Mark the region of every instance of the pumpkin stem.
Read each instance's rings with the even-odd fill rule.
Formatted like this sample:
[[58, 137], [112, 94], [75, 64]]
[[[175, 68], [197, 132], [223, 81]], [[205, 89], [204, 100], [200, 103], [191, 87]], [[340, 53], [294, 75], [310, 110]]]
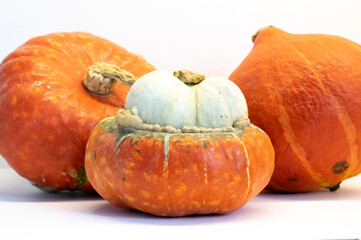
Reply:
[[258, 30], [252, 37], [253, 38], [251, 38], [253, 43], [254, 43], [259, 33], [266, 28], [273, 27], [271, 24], [270, 26], [266, 27], [264, 27]]
[[334, 186], [330, 187], [329, 188], [330, 191], [333, 192], [339, 189], [340, 187], [341, 182], [340, 182]]
[[98, 62], [91, 65], [84, 79], [83, 83], [86, 89], [90, 92], [101, 95], [105, 95], [109, 93], [116, 82], [119, 81], [128, 86], [132, 86], [136, 79], [132, 74], [114, 65], [102, 62]]
[[174, 72], [173, 75], [183, 82], [187, 84], [197, 84], [204, 80], [205, 78], [205, 76], [203, 75], [189, 70], [183, 69], [184, 70], [179, 70]]

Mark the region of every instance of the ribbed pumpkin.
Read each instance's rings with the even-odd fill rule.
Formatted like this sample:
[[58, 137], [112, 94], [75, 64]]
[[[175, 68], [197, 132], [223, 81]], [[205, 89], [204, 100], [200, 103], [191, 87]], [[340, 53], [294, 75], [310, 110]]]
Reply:
[[[73, 33], [56, 33], [33, 38], [18, 48], [5, 58], [0, 66], [0, 153], [15, 170], [22, 176], [44, 189], [49, 189], [59, 190], [63, 189], [93, 191], [86, 177], [84, 167], [84, 156], [85, 148], [89, 135], [96, 124], [105, 117], [114, 115], [119, 108], [123, 106], [129, 87], [123, 84], [116, 85], [111, 92], [107, 93], [114, 81], [109, 78], [118, 77], [119, 66], [138, 77], [155, 69], [142, 58], [105, 39], [83, 32]], [[120, 72], [121, 77], [129, 77], [124, 75]]]
[[290, 34], [274, 27], [267, 27], [262, 29], [253, 37], [254, 45], [252, 50], [230, 77], [242, 90], [248, 103], [250, 120], [264, 130], [270, 137], [275, 148], [276, 158], [275, 170], [268, 188], [272, 190], [290, 192], [299, 192], [317, 190], [323, 188], [337, 189], [340, 182], [361, 173], [361, 46], [356, 43], [340, 37], [322, 34]]
[[219, 77], [202, 78], [205, 76], [184, 71], [176, 72], [177, 78], [163, 71], [156, 71], [145, 75], [136, 81], [128, 94], [125, 105], [127, 109], [120, 109], [116, 116], [104, 119], [96, 126], [88, 141], [85, 159], [86, 172], [91, 183], [100, 195], [116, 206], [135, 209], [156, 215], [177, 217], [191, 214], [228, 213], [234, 211], [245, 204], [265, 187], [269, 181], [274, 167], [274, 151], [269, 138], [263, 131], [249, 122], [247, 115], [247, 107], [243, 95], [237, 86], [227, 79]]

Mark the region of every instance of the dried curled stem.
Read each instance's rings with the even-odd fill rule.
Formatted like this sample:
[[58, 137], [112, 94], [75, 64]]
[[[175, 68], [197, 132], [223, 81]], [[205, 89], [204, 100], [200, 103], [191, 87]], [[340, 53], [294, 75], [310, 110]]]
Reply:
[[101, 95], [105, 95], [109, 93], [111, 89], [117, 81], [119, 81], [129, 86], [133, 85], [136, 79], [132, 74], [114, 65], [102, 62], [97, 62], [92, 65], [89, 69], [86, 76], [84, 78], [83, 84], [87, 90], [93, 93]]
[[218, 128], [209, 128], [193, 126], [184, 126], [178, 129], [172, 126], [166, 125], [168, 126], [161, 126], [158, 124], [148, 124], [144, 123], [142, 119], [137, 115], [132, 114], [130, 110], [124, 109], [120, 109], [116, 114], [116, 119], [118, 123], [123, 126], [134, 128], [138, 130], [151, 131], [157, 132], [176, 133], [214, 133], [229, 132], [233, 132], [239, 129], [241, 129], [250, 124], [249, 119], [247, 118], [243, 118], [239, 119], [234, 122], [233, 127], [231, 126], [224, 127]]

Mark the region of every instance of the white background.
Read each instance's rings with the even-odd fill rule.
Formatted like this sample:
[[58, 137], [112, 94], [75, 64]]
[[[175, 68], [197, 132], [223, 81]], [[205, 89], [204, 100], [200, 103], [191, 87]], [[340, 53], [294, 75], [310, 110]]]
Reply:
[[[170, 71], [186, 68], [208, 75], [219, 75], [228, 77], [246, 56], [252, 48], [251, 36], [261, 27], [272, 25], [292, 33], [324, 33], [342, 36], [361, 44], [361, 1], [318, 0], [305, 0], [301, 1], [281, 0], [246, 1], [236, 0], [231, 1], [223, 0], [183, 0], [179, 1], [163, 0], [64, 0], [60, 1], [34, 0], [0, 0], [0, 62], [16, 48], [32, 37], [55, 32], [86, 31], [108, 39], [120, 45], [133, 52], [141, 55], [158, 69], [162, 69]], [[0, 167], [7, 167], [5, 161], [0, 156]]]
[[[261, 27], [272, 25], [292, 33], [324, 33], [342, 36], [361, 44], [361, 1], [311, 0], [296, 1], [286, 0], [243, 1], [211, 0], [198, 1], [194, 0], [170, 1], [151, 0], [137, 1], [84, 0], [80, 1], [72, 0], [53, 1], [45, 0], [0, 0], [0, 61], [17, 47], [32, 37], [54, 32], [85, 31], [104, 37], [142, 56], [157, 68], [171, 71], [185, 67], [207, 75], [229, 76], [252, 48], [251, 36]], [[207, 217], [166, 220], [129, 212], [118, 212], [104, 201], [91, 199], [84, 199], [78, 196], [72, 197], [61, 195], [44, 195], [34, 188], [28, 186], [26, 181], [10, 170], [4, 160], [0, 158], [0, 180], [0, 209], [2, 217], [0, 229], [13, 226], [8, 231], [26, 236], [28, 232], [20, 230], [26, 224], [30, 233], [49, 234], [44, 229], [51, 227], [57, 235], [62, 233], [71, 238], [72, 234], [97, 232], [112, 233], [120, 238], [125, 235], [138, 234], [145, 230], [146, 238], [169, 238], [192, 237], [223, 238], [250, 239], [251, 237], [297, 239], [353, 238], [360, 237], [361, 195], [361, 176], [346, 181], [338, 192], [332, 193], [325, 191], [295, 195], [273, 195], [261, 194], [239, 211], [227, 216], [217, 217]]]

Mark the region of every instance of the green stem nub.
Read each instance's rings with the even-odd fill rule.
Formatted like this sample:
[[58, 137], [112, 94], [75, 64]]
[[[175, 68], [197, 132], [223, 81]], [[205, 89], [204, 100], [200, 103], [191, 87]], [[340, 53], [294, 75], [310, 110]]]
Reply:
[[329, 187], [329, 189], [332, 193], [333, 192], [339, 189], [340, 187], [341, 182], [339, 182], [339, 183], [332, 187]]

